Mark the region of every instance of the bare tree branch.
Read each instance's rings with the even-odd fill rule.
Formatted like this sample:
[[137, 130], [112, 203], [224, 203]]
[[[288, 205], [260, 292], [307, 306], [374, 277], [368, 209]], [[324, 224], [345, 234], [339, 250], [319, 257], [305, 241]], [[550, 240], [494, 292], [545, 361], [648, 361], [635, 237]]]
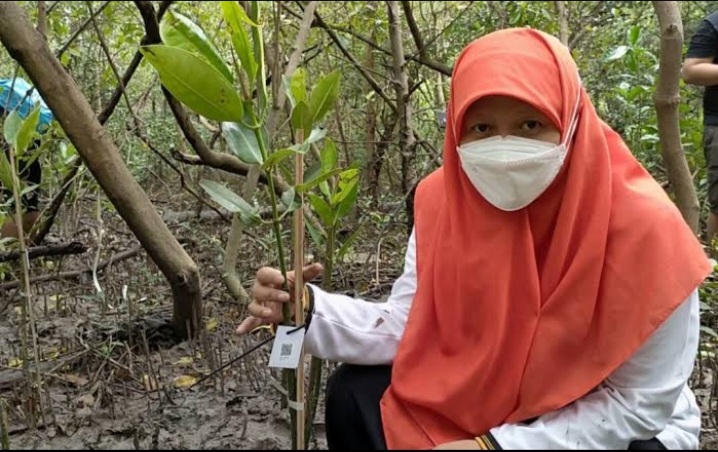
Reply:
[[419, 55], [422, 60], [428, 60], [426, 53], [426, 48], [423, 42], [422, 36], [415, 19], [413, 13], [411, 6], [411, 2], [407, 0], [402, 0], [401, 3], [403, 10], [405, 16]]
[[[599, 12], [605, 5], [605, 1], [600, 0], [595, 3], [595, 5], [588, 14], [578, 22], [579, 22], [585, 25], [586, 20], [600, 20], [600, 16]], [[583, 26], [579, 32], [574, 34], [569, 40], [568, 45], [570, 49], [576, 48], [581, 41], [582, 41], [589, 31], [590, 27]]]
[[105, 8], [111, 4], [110, 0], [104, 2], [100, 8], [89, 18], [83, 23], [60, 49], [55, 54], [56, 58], [60, 59], [64, 53], [72, 44], [83, 31], [91, 24], [95, 17], [101, 13]]
[[[316, 20], [313, 25], [323, 29], [328, 32], [331, 30], [348, 34], [363, 42], [378, 51], [390, 56], [391, 55], [391, 51], [380, 46], [370, 39], [353, 30], [340, 26], [328, 24], [322, 20]], [[451, 75], [452, 69], [446, 65], [418, 56], [412, 56], [407, 59], [414, 61], [449, 76]], [[301, 15], [294, 11], [286, 5], [282, 4], [282, 7], [288, 12], [296, 17], [301, 17]], [[335, 39], [332, 40], [336, 43]]]
[[[89, 248], [81, 242], [71, 242], [62, 244], [31, 247], [27, 249], [28, 258], [32, 259], [40, 257], [44, 257], [64, 255], [73, 255], [85, 253]], [[16, 260], [21, 257], [21, 251], [11, 251], [0, 253], [0, 262], [6, 262]]]

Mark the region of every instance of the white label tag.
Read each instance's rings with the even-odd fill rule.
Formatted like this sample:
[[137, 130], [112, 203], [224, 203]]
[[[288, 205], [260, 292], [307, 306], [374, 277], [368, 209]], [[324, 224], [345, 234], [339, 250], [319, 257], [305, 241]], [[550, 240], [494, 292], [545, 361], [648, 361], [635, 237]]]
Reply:
[[296, 326], [279, 326], [276, 333], [269, 361], [269, 367], [274, 368], [281, 368], [296, 369], [300, 361], [305, 331], [303, 327], [297, 330]]

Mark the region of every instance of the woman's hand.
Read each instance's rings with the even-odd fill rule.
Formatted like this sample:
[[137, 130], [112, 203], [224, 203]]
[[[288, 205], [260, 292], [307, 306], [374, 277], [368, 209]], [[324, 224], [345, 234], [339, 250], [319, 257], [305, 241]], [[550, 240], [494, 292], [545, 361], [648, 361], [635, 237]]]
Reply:
[[[293, 270], [287, 273], [287, 280], [290, 292], [288, 293], [282, 289], [284, 279], [280, 271], [274, 268], [264, 267], [257, 272], [255, 281], [251, 290], [252, 300], [248, 308], [250, 316], [241, 323], [236, 330], [236, 335], [244, 335], [264, 324], [277, 324], [283, 321], [282, 309], [283, 303], [291, 302], [292, 310], [294, 309], [294, 283], [295, 279]], [[315, 263], [305, 267], [303, 271], [303, 282], [311, 281], [323, 272], [322, 264]]]

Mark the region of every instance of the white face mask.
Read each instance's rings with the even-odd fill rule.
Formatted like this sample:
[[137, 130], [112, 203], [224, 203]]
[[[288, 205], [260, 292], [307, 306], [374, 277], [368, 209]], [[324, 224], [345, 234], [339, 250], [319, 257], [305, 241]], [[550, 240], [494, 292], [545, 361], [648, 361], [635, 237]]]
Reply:
[[543, 141], [513, 136], [502, 137], [498, 136], [466, 143], [457, 148], [463, 170], [479, 193], [491, 204], [504, 211], [514, 211], [524, 208], [540, 196], [554, 180], [562, 166], [567, 154], [568, 146], [576, 127], [578, 111], [578, 99], [577, 101], [570, 127], [563, 141], [557, 145]]

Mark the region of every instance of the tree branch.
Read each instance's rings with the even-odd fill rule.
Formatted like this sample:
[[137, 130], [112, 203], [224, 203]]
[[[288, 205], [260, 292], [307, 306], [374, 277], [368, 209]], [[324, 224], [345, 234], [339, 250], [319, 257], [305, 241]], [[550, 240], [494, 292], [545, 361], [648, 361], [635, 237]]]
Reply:
[[401, 3], [403, 11], [407, 21], [408, 25], [416, 46], [418, 54], [422, 60], [427, 60], [426, 49], [419, 29], [413, 14], [410, 1], [406, 0], [402, 0]]
[[[44, 282], [65, 279], [74, 279], [91, 274], [93, 270], [92, 268], [88, 268], [88, 269], [69, 271], [53, 274], [49, 274], [32, 277], [29, 282], [34, 283]], [[115, 263], [137, 256], [144, 249], [140, 246], [135, 247], [135, 248], [112, 255], [111, 257], [98, 264], [97, 269], [98, 272], [103, 270]], [[11, 282], [0, 285], [0, 290], [10, 290], [19, 287], [20, 283], [19, 281], [13, 281]]]
[[[82, 160], [78, 158], [70, 169], [60, 185], [61, 189], [53, 199], [49, 207], [43, 214], [45, 219], [39, 224], [36, 239], [37, 243], [41, 243], [52, 228], [55, 219], [71, 186], [71, 182], [75, 179], [82, 165]], [[113, 114], [126, 88], [140, 64], [143, 57], [141, 53], [137, 51], [108, 102], [100, 113], [97, 118], [99, 123], [104, 126]], [[158, 15], [161, 18], [173, 2], [172, 0], [165, 0], [160, 4]], [[59, 0], [52, 4], [52, 6], [58, 5]]]
[[88, 18], [59, 50], [58, 50], [55, 55], [59, 60], [64, 53], [72, 44], [81, 33], [90, 25], [97, 15], [99, 15], [104, 9], [110, 5], [111, 1], [108, 0], [104, 2], [98, 10]]
[[[572, 49], [576, 48], [580, 42], [587, 34], [590, 28], [585, 26], [580, 29], [580, 31], [572, 36], [569, 40], [568, 46]], [[589, 13], [588, 15], [587, 15], [578, 22], [585, 23], [586, 19], [592, 19], [598, 17], [600, 18], [598, 13], [604, 5], [605, 1], [600, 0], [596, 2], [596, 3]]]
[[[41, 257], [57, 256], [62, 255], [73, 255], [85, 253], [89, 248], [81, 242], [72, 242], [63, 244], [31, 247], [27, 249], [28, 257], [30, 259]], [[17, 260], [21, 257], [21, 251], [11, 251], [9, 252], [0, 253], [0, 262], [5, 262]]]
[[[215, 152], [209, 148], [191, 122], [189, 115], [180, 102], [173, 97], [166, 89], [162, 87], [163, 94], [185, 138], [199, 157], [201, 164], [246, 177], [251, 167], [232, 155]], [[158, 25], [151, 2], [147, 1], [134, 1], [142, 16], [146, 32], [146, 44], [152, 44], [162, 43]], [[280, 178], [274, 177], [275, 189], [280, 194], [291, 187]], [[190, 159], [180, 158], [179, 161], [196, 164], [198, 159]], [[262, 172], [259, 181], [267, 182], [266, 173]], [[173, 153], [176, 159], [178, 154]]]
[[[312, 25], [321, 28], [327, 31], [336, 31], [348, 34], [363, 42], [376, 50], [385, 54], [391, 56], [391, 51], [380, 46], [370, 39], [360, 34], [353, 30], [340, 26], [328, 24], [322, 20], [317, 19]], [[443, 64], [430, 60], [419, 55], [410, 57], [407, 59], [414, 61], [448, 76], [450, 76], [452, 72], [452, 68]], [[281, 6], [288, 12], [296, 17], [301, 17], [300, 15], [284, 4]], [[336, 44], [336, 41], [333, 37], [332, 39]]]
[[366, 70], [359, 62], [346, 48], [333, 30], [325, 22], [316, 10], [314, 14], [318, 24], [324, 29], [342, 53], [357, 69], [374, 90], [390, 107], [395, 114], [397, 110], [395, 103], [391, 100], [378, 83]]

